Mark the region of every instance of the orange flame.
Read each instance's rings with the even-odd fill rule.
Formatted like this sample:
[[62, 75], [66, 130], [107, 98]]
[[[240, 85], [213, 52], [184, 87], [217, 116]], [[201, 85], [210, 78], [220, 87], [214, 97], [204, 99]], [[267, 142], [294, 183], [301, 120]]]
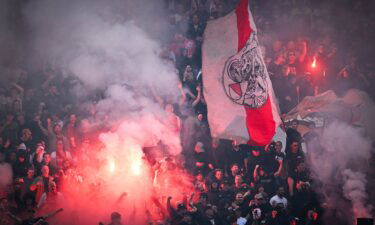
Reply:
[[133, 174], [134, 175], [138, 176], [141, 175], [142, 171], [142, 166], [140, 162], [133, 162], [131, 166], [131, 170]]
[[311, 68], [316, 68], [316, 58], [314, 57], [313, 61], [311, 66], [313, 67]]
[[114, 173], [116, 169], [116, 165], [114, 159], [110, 158], [108, 164], [108, 169], [110, 173]]

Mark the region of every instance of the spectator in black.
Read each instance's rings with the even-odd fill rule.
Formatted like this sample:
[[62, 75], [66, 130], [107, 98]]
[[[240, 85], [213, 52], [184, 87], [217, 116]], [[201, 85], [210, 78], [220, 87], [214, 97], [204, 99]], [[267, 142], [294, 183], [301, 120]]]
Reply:
[[226, 170], [228, 159], [227, 153], [225, 150], [224, 146], [221, 144], [219, 139], [212, 139], [210, 151], [209, 153], [210, 161], [213, 165], [216, 168], [220, 168]]
[[225, 211], [228, 209], [229, 205], [234, 197], [234, 193], [230, 187], [229, 181], [225, 180], [220, 184], [220, 189], [218, 197], [219, 199], [219, 204], [216, 206], [220, 207], [218, 208], [223, 211], [224, 209]]
[[230, 184], [234, 184], [235, 180], [235, 178], [236, 176], [241, 174], [241, 171], [239, 166], [237, 166], [239, 165], [235, 163], [233, 164], [232, 164], [230, 168], [230, 172], [227, 177], [228, 180]]
[[27, 174], [28, 168], [30, 167], [28, 159], [28, 155], [26, 151], [24, 150], [18, 150], [17, 155], [17, 160], [13, 165], [13, 176], [14, 178], [18, 178], [25, 177]]
[[259, 183], [256, 187], [257, 192], [253, 195], [255, 196], [255, 194], [262, 194], [263, 198], [267, 201], [269, 200], [269, 196], [268, 193], [265, 192], [265, 190], [264, 186], [263, 186], [260, 184]]
[[264, 166], [256, 165], [254, 169], [253, 176], [253, 182], [255, 183], [255, 187], [256, 186], [260, 185], [264, 187], [265, 191], [267, 194], [272, 196], [274, 194], [275, 190], [276, 183], [275, 181], [274, 174], [273, 174], [265, 169]]
[[194, 160], [195, 158], [195, 171], [201, 171], [206, 176], [210, 169], [214, 169], [213, 168], [212, 164], [210, 164], [208, 159], [208, 155], [206, 151], [202, 142], [197, 142], [196, 146], [195, 147]]
[[219, 169], [216, 169], [212, 171], [207, 175], [207, 183], [217, 182], [220, 183], [224, 181], [225, 179], [224, 175], [223, 170]]
[[208, 200], [208, 196], [207, 193], [200, 193], [198, 203], [194, 204], [194, 205], [197, 209], [197, 210], [200, 214], [204, 214], [204, 212], [206, 208], [209, 204]]
[[243, 190], [243, 189], [246, 184], [245, 184], [242, 176], [240, 175], [236, 175], [234, 179], [234, 183], [233, 184], [232, 189], [234, 193], [237, 193]]
[[291, 221], [290, 216], [287, 210], [281, 205], [283, 204], [279, 204], [272, 208], [272, 211], [267, 215], [266, 220], [266, 224], [273, 225], [287, 225], [294, 224], [289, 221]]
[[[287, 113], [291, 110], [298, 104], [299, 100], [299, 89], [300, 89], [297, 82], [297, 76], [290, 73], [284, 78], [285, 82], [282, 89], [283, 97], [281, 100], [282, 106], [283, 104], [282, 113]], [[285, 71], [283, 72], [287, 72], [289, 71]]]
[[315, 85], [314, 85], [311, 73], [306, 72], [302, 80], [299, 85], [299, 102], [301, 102], [302, 101], [304, 97], [309, 96], [314, 96], [315, 94]]
[[19, 139], [17, 145], [18, 148], [22, 148], [23, 149], [28, 153], [30, 154], [33, 147], [32, 142], [32, 134], [30, 130], [31, 129], [26, 128], [22, 130], [22, 135]]
[[41, 170], [43, 166], [47, 166], [49, 169], [49, 173], [52, 177], [53, 176], [58, 172], [56, 167], [51, 163], [51, 154], [47, 152], [46, 153], [45, 152], [43, 156], [43, 160], [41, 164], [41, 165], [36, 166], [36, 170], [39, 170], [40, 168], [40, 172], [37, 171], [37, 176], [41, 175]]
[[295, 174], [296, 168], [297, 170], [298, 163], [305, 160], [305, 156], [303, 152], [300, 149], [300, 145], [298, 141], [292, 141], [289, 147], [289, 150], [286, 155], [286, 158], [288, 166], [288, 179], [289, 195], [292, 196], [293, 196], [294, 192], [295, 182], [293, 174]]
[[267, 69], [268, 71], [274, 87], [274, 89], [278, 97], [282, 82], [281, 84], [282, 70], [284, 62], [285, 61], [284, 56], [282, 53], [278, 53], [275, 57], [275, 58], [268, 67]]
[[109, 225], [122, 225], [122, 218], [121, 214], [117, 212], [113, 212], [112, 214], [111, 212], [111, 221]]
[[265, 222], [267, 217], [272, 210], [272, 209], [268, 202], [267, 203], [262, 195], [263, 194], [256, 194], [254, 197], [254, 201], [253, 199], [250, 203], [250, 208], [249, 210], [251, 215], [250, 220], [253, 224], [260, 224]]
[[256, 146], [252, 146], [250, 151], [248, 153], [246, 158], [245, 159], [245, 163], [247, 176], [252, 182], [253, 180], [253, 173], [256, 165], [261, 165], [262, 163], [261, 150], [262, 148]]
[[304, 217], [304, 210], [307, 206], [313, 200], [315, 196], [311, 190], [311, 178], [309, 170], [306, 167], [304, 160], [300, 160], [297, 162], [297, 166], [295, 170], [290, 175], [294, 182], [292, 187], [293, 189], [292, 193], [291, 200], [293, 206], [293, 210], [294, 214], [298, 217]]
[[250, 206], [249, 206], [251, 199], [250, 191], [249, 191], [245, 193], [244, 192], [240, 192], [235, 195], [235, 199], [232, 203], [230, 207], [230, 210], [234, 210], [239, 209], [241, 212], [241, 216], [244, 217], [248, 214], [250, 210]]
[[312, 208], [307, 211], [307, 214], [306, 225], [321, 225], [323, 224], [322, 219], [321, 213], [316, 208]]
[[35, 150], [30, 156], [30, 164], [32, 164], [34, 168], [38, 169], [41, 168], [42, 163], [43, 161], [45, 150], [45, 145], [44, 141], [41, 141], [36, 145]]
[[273, 173], [277, 172], [278, 168], [279, 167], [273, 167], [272, 164], [274, 163], [275, 155], [275, 143], [273, 140], [269, 145], [265, 146], [263, 151], [261, 151], [261, 164], [267, 172]]
[[205, 28], [203, 23], [201, 23], [200, 19], [198, 15], [199, 14], [196, 14], [192, 15], [191, 23], [189, 26], [187, 33], [191, 38], [195, 40], [199, 47], [203, 39], [202, 38], [204, 30], [204, 28]]
[[238, 164], [237, 165], [239, 168], [241, 170], [245, 168], [245, 158], [249, 150], [249, 146], [245, 144], [238, 144], [236, 140], [233, 140], [232, 142], [232, 146], [231, 150], [228, 155], [230, 161], [229, 162], [230, 165], [234, 164]]
[[219, 205], [220, 183], [216, 182], [212, 182], [209, 187], [207, 195], [208, 195], [208, 202], [214, 205]]
[[287, 155], [289, 150], [290, 144], [293, 141], [301, 142], [302, 141], [302, 137], [299, 131], [298, 130], [299, 121], [297, 120], [293, 120], [291, 123], [290, 127], [287, 128], [286, 132], [287, 136], [286, 149], [286, 153]]
[[20, 195], [21, 199], [24, 199], [25, 196], [28, 195], [32, 194], [30, 190], [30, 187], [31, 185], [34, 180], [35, 174], [35, 172], [33, 168], [29, 168], [28, 167], [27, 174], [28, 175], [18, 179], [19, 183], [20, 181], [21, 187], [21, 191]]
[[213, 225], [211, 224], [218, 225], [223, 225], [225, 224], [222, 217], [218, 214], [217, 207], [215, 206], [211, 206], [213, 207], [207, 207], [204, 212], [204, 215], [201, 215], [199, 219], [198, 218], [198, 223], [201, 225]]
[[277, 141], [276, 143], [275, 141], [275, 146], [273, 152], [273, 157], [271, 161], [270, 162], [271, 171], [273, 172], [275, 179], [277, 185], [279, 186], [283, 184], [284, 183], [286, 162], [285, 161], [286, 156], [285, 155], [282, 151], [282, 148], [283, 146], [281, 141]]

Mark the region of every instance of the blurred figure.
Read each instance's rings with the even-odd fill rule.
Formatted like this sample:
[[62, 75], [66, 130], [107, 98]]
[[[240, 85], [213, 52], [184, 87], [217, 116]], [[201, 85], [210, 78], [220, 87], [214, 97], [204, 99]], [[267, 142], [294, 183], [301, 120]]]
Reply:
[[57, 190], [57, 186], [55, 182], [49, 182], [48, 191], [43, 193], [39, 202], [37, 206], [37, 208], [46, 208], [50, 210], [55, 209], [62, 205], [64, 199], [63, 195], [59, 192]]
[[41, 168], [42, 175], [35, 178], [33, 182], [30, 186], [30, 190], [33, 191], [35, 191], [36, 194], [35, 199], [37, 204], [39, 204], [43, 194], [47, 192], [49, 192], [49, 186], [50, 182], [53, 182], [53, 178], [49, 175], [49, 167], [45, 165]]
[[67, 151], [64, 148], [64, 144], [62, 140], [57, 140], [56, 146], [56, 150], [51, 153], [51, 161], [52, 165], [58, 169], [60, 169], [62, 168], [62, 164], [65, 160], [69, 160], [71, 161], [73, 159], [71, 154]]
[[111, 223], [108, 225], [122, 225], [122, 218], [121, 214], [117, 212], [113, 212], [112, 214], [111, 212]]
[[283, 188], [282, 186], [278, 188], [277, 191], [276, 195], [271, 198], [270, 201], [270, 205], [274, 208], [279, 205], [281, 204], [284, 209], [286, 209], [288, 205], [288, 201], [287, 200], [284, 196], [285, 196], [285, 192], [284, 187]]

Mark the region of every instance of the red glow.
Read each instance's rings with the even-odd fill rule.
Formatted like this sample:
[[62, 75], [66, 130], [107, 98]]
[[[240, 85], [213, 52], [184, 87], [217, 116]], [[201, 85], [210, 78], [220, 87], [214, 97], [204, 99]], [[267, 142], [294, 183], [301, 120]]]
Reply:
[[[71, 224], [73, 214], [80, 214], [75, 224], [96, 224], [101, 221], [108, 225], [110, 212], [117, 211], [121, 213], [125, 224], [137, 225], [146, 223], [149, 219], [156, 220], [161, 216], [159, 211], [164, 209], [159, 204], [165, 206], [167, 196], [172, 196], [172, 204], [183, 200], [182, 193], [190, 193], [194, 190], [192, 176], [179, 167], [182, 163], [172, 157], [172, 162], [161, 157], [156, 157], [157, 165], [150, 165], [144, 158], [142, 146], [149, 146], [150, 140], [161, 138], [154, 135], [167, 133], [164, 139], [168, 141], [168, 146], [172, 146], [178, 155], [179, 140], [174, 131], [174, 127], [170, 127], [171, 132], [162, 124], [157, 128], [157, 121], [151, 116], [140, 118], [135, 122], [123, 121], [109, 132], [99, 134], [99, 140], [90, 137], [89, 144], [77, 154], [78, 162], [75, 169], [67, 172], [61, 183], [65, 201], [60, 206], [64, 208], [64, 212], [51, 219], [51, 224]], [[49, 211], [48, 207], [37, 212], [41, 215]], [[143, 130], [134, 134], [133, 130]], [[137, 211], [136, 216], [132, 216], [133, 211]], [[145, 213], [150, 212], [151, 216]], [[168, 214], [164, 213], [163, 217]]]
[[317, 64], [316, 66], [316, 56], [315, 58], [314, 56], [313, 61], [311, 65], [312, 68], [316, 68]]
[[116, 165], [114, 159], [112, 158], [110, 158], [108, 164], [108, 169], [110, 173], [114, 173], [116, 169]]
[[142, 171], [142, 166], [140, 162], [134, 161], [136, 162], [133, 162], [131, 166], [131, 170], [133, 174], [134, 175], [138, 176], [141, 175]]

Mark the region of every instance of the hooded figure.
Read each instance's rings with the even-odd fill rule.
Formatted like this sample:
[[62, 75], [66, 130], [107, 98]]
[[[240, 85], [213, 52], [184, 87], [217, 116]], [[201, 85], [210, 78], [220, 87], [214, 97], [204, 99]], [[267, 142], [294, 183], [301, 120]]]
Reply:
[[21, 149], [17, 151], [17, 159], [15, 163], [13, 164], [14, 178], [18, 178], [27, 176], [27, 171], [30, 165], [29, 164], [27, 158], [28, 155], [26, 151]]

